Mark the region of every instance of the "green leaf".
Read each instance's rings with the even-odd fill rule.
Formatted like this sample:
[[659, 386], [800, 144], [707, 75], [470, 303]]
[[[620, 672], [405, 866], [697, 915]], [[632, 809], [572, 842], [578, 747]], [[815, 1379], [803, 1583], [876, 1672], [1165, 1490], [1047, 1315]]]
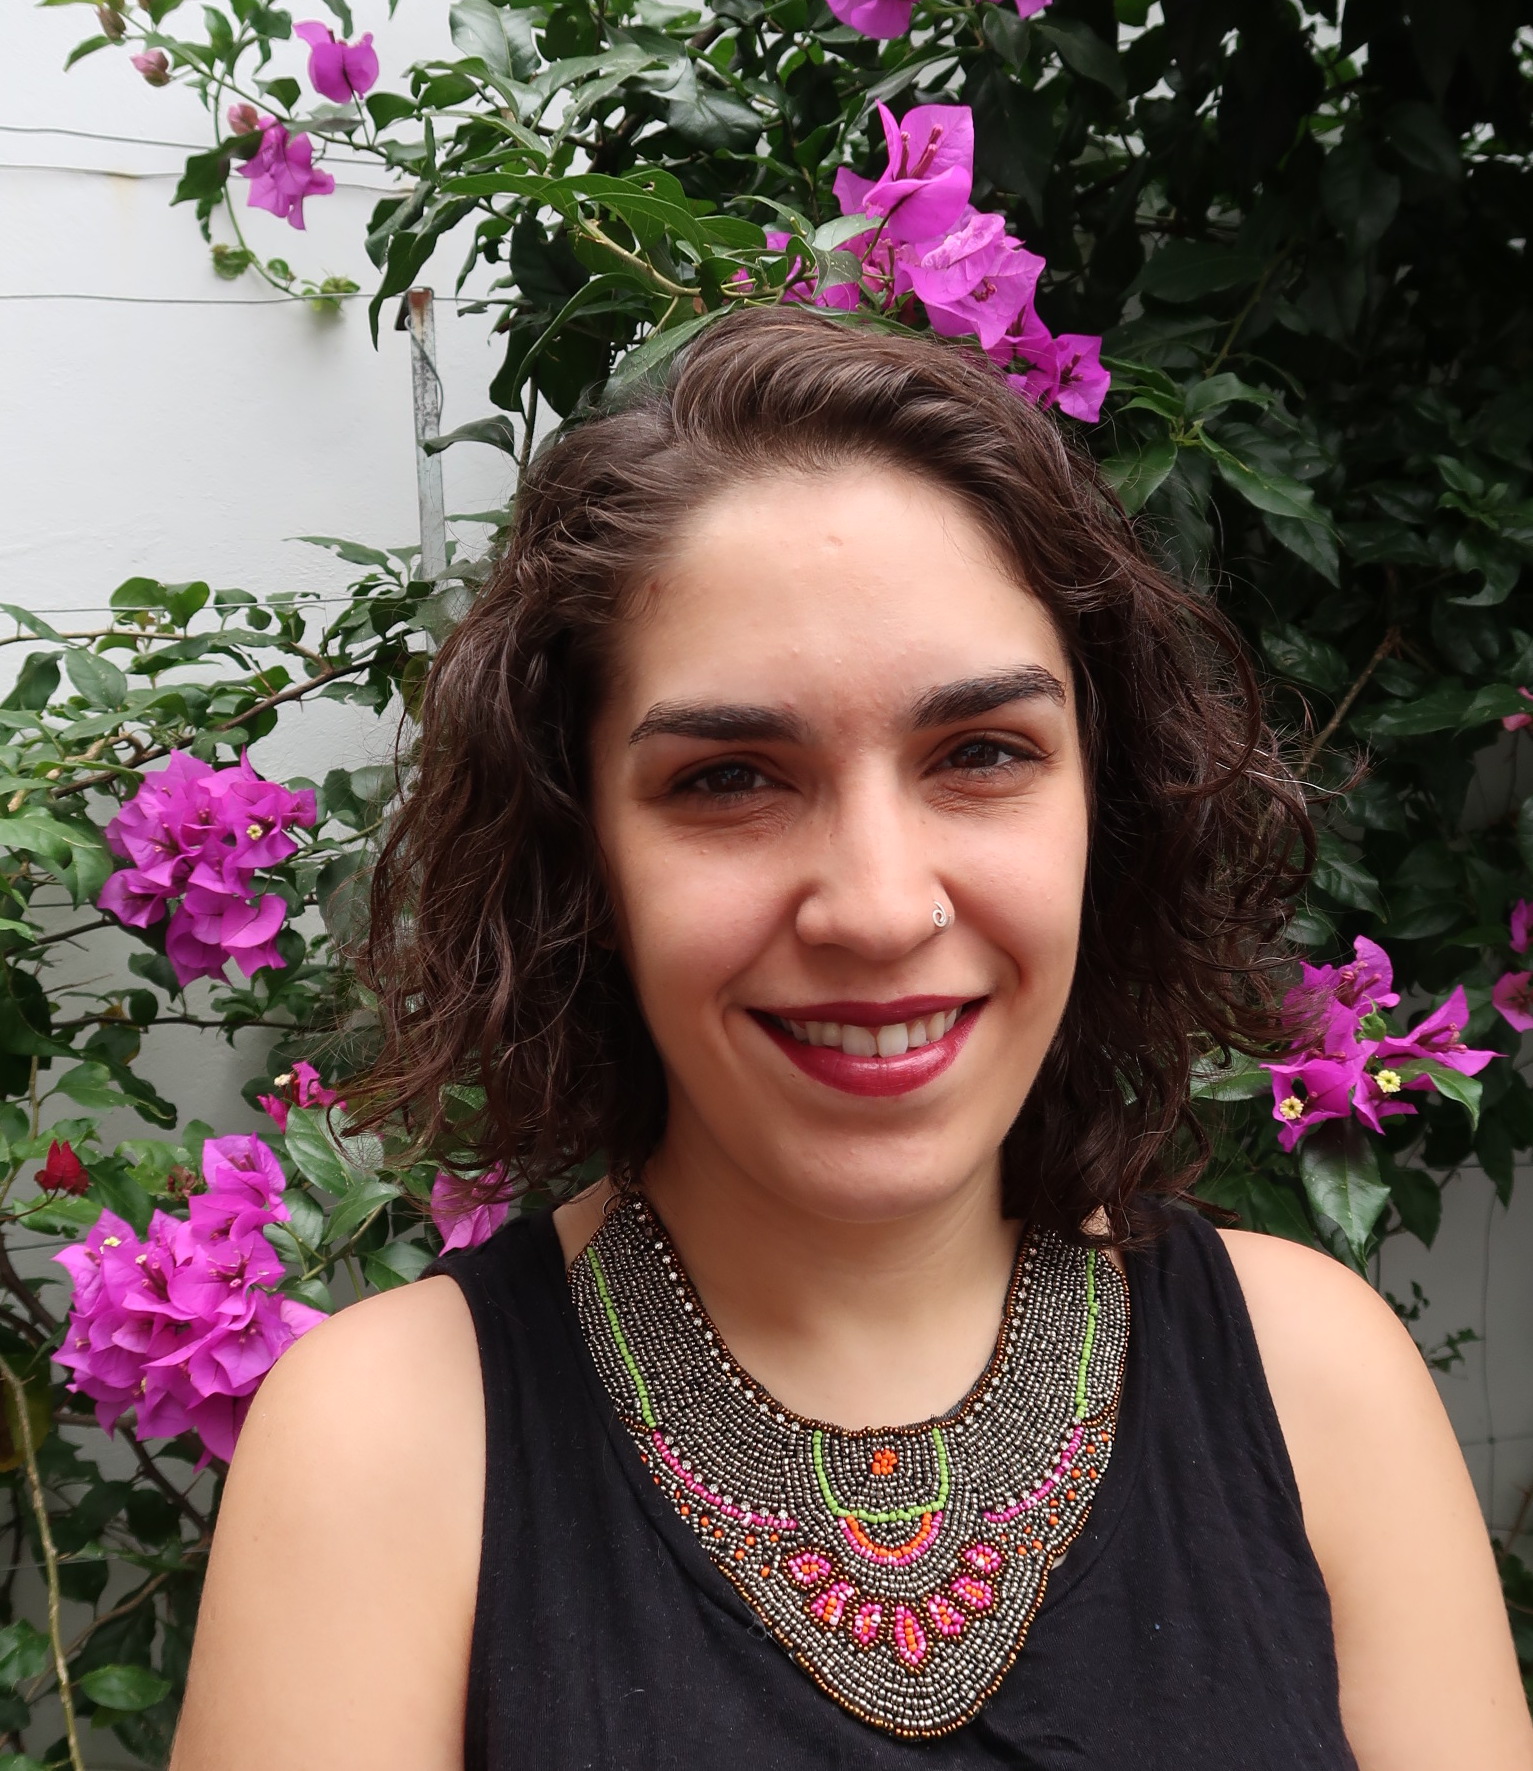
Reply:
[[76, 906], [95, 900], [116, 863], [99, 830], [84, 820], [68, 821], [39, 809], [29, 808], [13, 816], [0, 816], [0, 847], [30, 854], [65, 886]]
[[514, 459], [518, 455], [519, 443], [516, 427], [509, 417], [499, 414], [472, 421], [433, 438], [423, 439], [420, 445], [423, 453], [434, 456], [458, 442], [477, 442], [495, 447]]
[[1383, 1166], [1388, 1182], [1391, 1198], [1403, 1228], [1426, 1246], [1431, 1247], [1440, 1228], [1443, 1205], [1441, 1188], [1432, 1176], [1419, 1168], [1387, 1161]]
[[1200, 1059], [1194, 1067], [1190, 1092], [1195, 1099], [1217, 1102], [1234, 1102], [1271, 1096], [1272, 1076], [1259, 1062], [1242, 1054], [1233, 1054], [1228, 1065], [1216, 1065], [1212, 1058]]
[[1105, 88], [1120, 102], [1126, 97], [1127, 87], [1123, 67], [1115, 48], [1104, 41], [1083, 20], [1049, 15], [1032, 20], [1036, 33], [1056, 48], [1063, 62], [1072, 72]]
[[1378, 880], [1357, 860], [1348, 855], [1334, 836], [1327, 832], [1321, 834], [1318, 857], [1312, 878], [1315, 887], [1338, 903], [1351, 908], [1362, 909], [1381, 915], [1384, 907]]
[[1493, 684], [1483, 687], [1474, 693], [1459, 722], [1459, 730], [1468, 730], [1515, 714], [1529, 711], [1528, 703], [1520, 696], [1517, 688], [1510, 684]]
[[81, 42], [72, 49], [67, 56], [64, 65], [64, 70], [67, 71], [84, 58], [109, 45], [114, 40], [104, 35], [96, 35]]
[[1368, 250], [1383, 237], [1398, 210], [1401, 194], [1401, 180], [1379, 167], [1364, 137], [1350, 135], [1327, 155], [1321, 177], [1321, 203], [1327, 217], [1352, 249], [1360, 253]]
[[1313, 491], [1298, 481], [1272, 471], [1258, 471], [1248, 466], [1222, 447], [1205, 442], [1204, 446], [1212, 456], [1220, 477], [1249, 503], [1261, 511], [1305, 523], [1328, 526], [1328, 516], [1316, 506]]
[[1126, 511], [1133, 514], [1140, 510], [1175, 467], [1177, 450], [1169, 435], [1163, 434], [1152, 439], [1136, 452], [1115, 456], [1101, 463], [1101, 473], [1117, 494]]
[[408, 1283], [419, 1277], [433, 1258], [429, 1250], [416, 1243], [392, 1242], [377, 1251], [363, 1255], [363, 1269], [366, 1277], [378, 1290], [388, 1290]]
[[1139, 292], [1173, 303], [1194, 301], [1206, 295], [1255, 283], [1264, 266], [1258, 255], [1204, 241], [1174, 240], [1164, 243], [1146, 263], [1133, 285]]
[[65, 667], [74, 686], [92, 706], [115, 710], [123, 706], [128, 690], [127, 680], [122, 671], [107, 658], [87, 650], [71, 649], [64, 656]]
[[1337, 536], [1331, 529], [1306, 519], [1302, 521], [1264, 511], [1262, 524], [1277, 541], [1333, 586], [1340, 583], [1339, 553]]
[[1449, 678], [1421, 696], [1385, 703], [1353, 717], [1353, 726], [1367, 735], [1387, 738], [1417, 736], [1453, 729], [1461, 724], [1472, 700], [1470, 692], [1459, 682]]
[[1344, 687], [1349, 681], [1350, 671], [1341, 653], [1329, 643], [1290, 623], [1274, 623], [1262, 631], [1260, 638], [1263, 651], [1275, 668], [1285, 676], [1306, 686], [1332, 693]]
[[144, 1710], [166, 1697], [171, 1689], [170, 1682], [146, 1667], [134, 1665], [108, 1664], [81, 1675], [76, 1684], [92, 1702], [114, 1710], [133, 1712]]
[[376, 92], [368, 95], [364, 102], [376, 128], [381, 131], [398, 121], [416, 114], [417, 106], [412, 100], [396, 94]]
[[51, 1661], [51, 1650], [48, 1637], [25, 1619], [21, 1619], [0, 1630], [0, 1686], [9, 1689], [40, 1674]]
[[1478, 1127], [1483, 1086], [1478, 1077], [1467, 1076], [1435, 1059], [1410, 1060], [1394, 1067], [1405, 1083], [1424, 1076], [1429, 1079], [1438, 1093], [1464, 1106], [1469, 1112], [1472, 1130]]
[[1455, 181], [1463, 177], [1464, 167], [1458, 142], [1437, 110], [1425, 101], [1413, 100], [1395, 105], [1384, 117], [1384, 134], [1390, 145], [1412, 166], [1435, 177]]
[[60, 677], [58, 653], [30, 653], [24, 659], [12, 690], [0, 706], [21, 711], [39, 711], [46, 707], [58, 688]]
[[525, 12], [491, 4], [491, 0], [455, 0], [448, 12], [453, 43], [466, 55], [479, 58], [494, 73], [522, 80], [531, 79], [538, 71], [540, 60], [533, 41], [530, 22]]
[[1311, 1205], [1337, 1225], [1358, 1261], [1363, 1260], [1372, 1232], [1391, 1194], [1381, 1179], [1376, 1146], [1370, 1135], [1353, 1119], [1324, 1122], [1302, 1140], [1299, 1149], [1301, 1179]]
[[49, 641], [62, 642], [62, 636], [47, 622], [40, 616], [19, 606], [7, 603], [0, 603], [0, 612], [16, 621], [19, 627]]
[[609, 394], [614, 398], [620, 398], [663, 365], [678, 350], [717, 316], [710, 314], [692, 317], [664, 331], [651, 333], [641, 344], [621, 359], [608, 380]]
[[397, 1196], [400, 1190], [390, 1183], [375, 1179], [363, 1182], [345, 1196], [329, 1215], [326, 1232], [326, 1245], [334, 1246], [343, 1242], [356, 1232], [367, 1219]]
[[113, 1083], [111, 1072], [102, 1063], [86, 1062], [77, 1065], [62, 1075], [54, 1085], [56, 1091], [92, 1111], [107, 1111], [125, 1104], [125, 1098]]
[[329, 1133], [326, 1121], [327, 1109], [293, 1107], [289, 1112], [285, 1138], [288, 1153], [305, 1177], [326, 1191], [338, 1195], [347, 1193], [362, 1177], [346, 1159]]
[[1270, 390], [1251, 386], [1232, 373], [1225, 372], [1208, 377], [1194, 385], [1186, 396], [1185, 411], [1189, 418], [1198, 418], [1237, 402], [1267, 407], [1273, 405], [1275, 397]]

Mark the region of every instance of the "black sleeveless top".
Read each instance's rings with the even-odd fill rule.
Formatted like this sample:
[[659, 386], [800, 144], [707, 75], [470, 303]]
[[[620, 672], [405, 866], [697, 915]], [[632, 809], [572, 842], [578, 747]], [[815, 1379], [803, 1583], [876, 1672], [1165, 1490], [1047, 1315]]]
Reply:
[[975, 1719], [937, 1740], [904, 1740], [855, 1719], [794, 1666], [657, 1491], [613, 1408], [583, 1341], [551, 1217], [514, 1218], [480, 1247], [443, 1256], [427, 1270], [455, 1278], [473, 1312], [485, 1388], [487, 1461], [482, 1553], [467, 1699], [464, 1771], [868, 1771], [1003, 1766], [1049, 1771], [1356, 1771], [1340, 1722], [1329, 1599], [1303, 1527], [1299, 1498], [1238, 1282], [1218, 1234], [1189, 1211], [1175, 1211], [1156, 1245], [1125, 1257], [1134, 1316], [1116, 1445], [1085, 1528], [1053, 1575], [1020, 1657]]

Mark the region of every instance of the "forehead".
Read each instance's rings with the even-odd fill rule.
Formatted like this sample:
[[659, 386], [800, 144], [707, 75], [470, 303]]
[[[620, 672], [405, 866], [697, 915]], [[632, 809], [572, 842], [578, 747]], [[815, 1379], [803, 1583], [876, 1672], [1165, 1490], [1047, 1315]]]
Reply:
[[693, 514], [613, 640], [611, 698], [628, 709], [663, 697], [778, 701], [821, 719], [903, 710], [930, 685], [1036, 664], [1069, 684], [1066, 655], [1051, 617], [956, 498], [906, 471], [862, 464], [819, 474], [781, 476], [748, 482], [717, 496]]

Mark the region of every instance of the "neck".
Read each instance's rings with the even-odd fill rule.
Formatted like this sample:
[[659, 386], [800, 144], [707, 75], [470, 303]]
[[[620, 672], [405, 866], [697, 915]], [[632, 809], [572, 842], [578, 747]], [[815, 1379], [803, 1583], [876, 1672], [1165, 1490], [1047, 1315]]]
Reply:
[[668, 1138], [645, 1172], [645, 1188], [716, 1326], [740, 1364], [793, 1411], [849, 1428], [907, 1424], [945, 1413], [961, 1401], [994, 1352], [1021, 1226], [1001, 1217], [999, 1155], [930, 1204], [890, 1219], [846, 1221], [785, 1200], [718, 1152]]

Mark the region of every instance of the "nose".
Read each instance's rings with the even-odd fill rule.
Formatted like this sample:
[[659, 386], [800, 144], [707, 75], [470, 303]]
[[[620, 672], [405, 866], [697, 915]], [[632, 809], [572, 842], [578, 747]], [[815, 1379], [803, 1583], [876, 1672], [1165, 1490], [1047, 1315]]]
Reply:
[[895, 781], [870, 776], [845, 787], [807, 833], [806, 884], [796, 912], [795, 931], [807, 946], [837, 946], [877, 964], [900, 960], [938, 932], [933, 919], [934, 903], [951, 901], [939, 875], [930, 826], [920, 806]]

